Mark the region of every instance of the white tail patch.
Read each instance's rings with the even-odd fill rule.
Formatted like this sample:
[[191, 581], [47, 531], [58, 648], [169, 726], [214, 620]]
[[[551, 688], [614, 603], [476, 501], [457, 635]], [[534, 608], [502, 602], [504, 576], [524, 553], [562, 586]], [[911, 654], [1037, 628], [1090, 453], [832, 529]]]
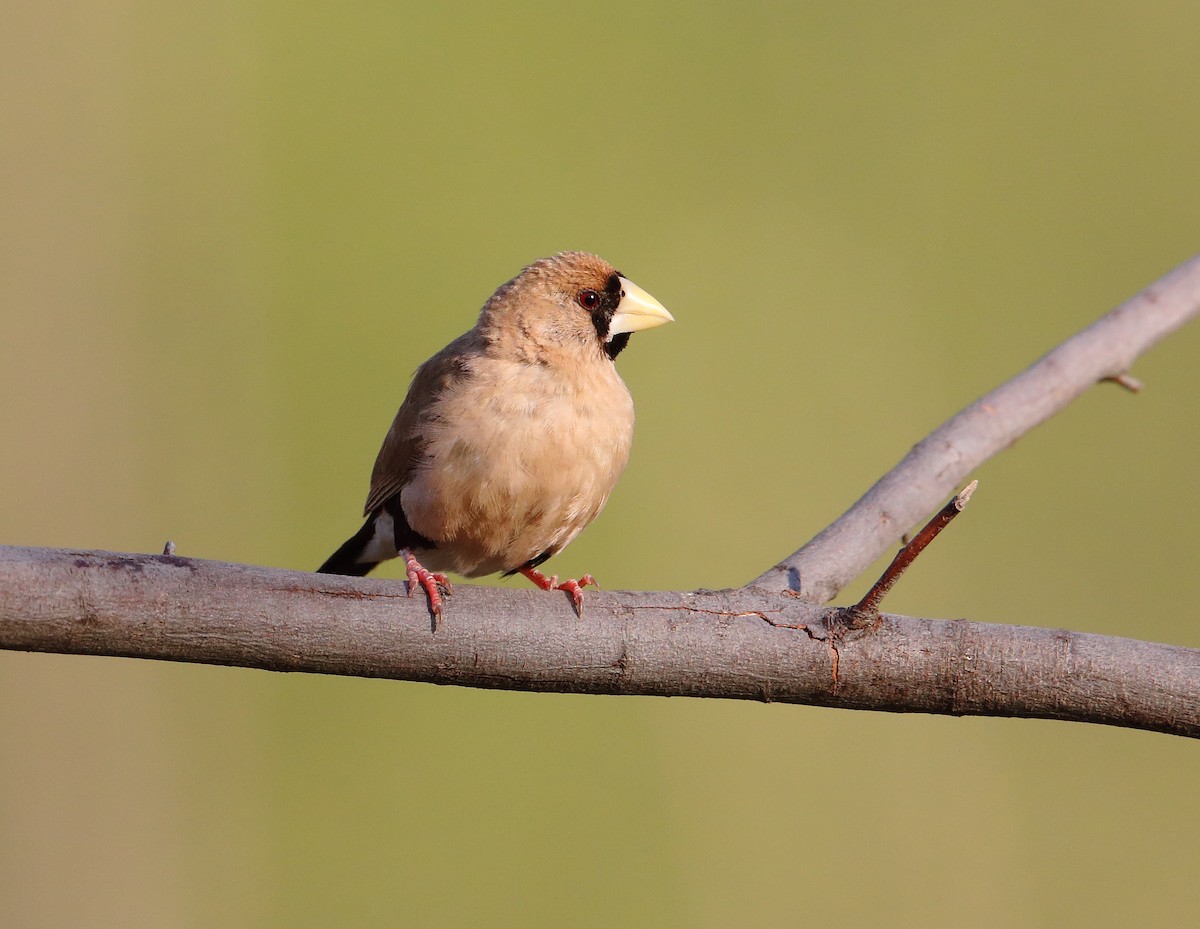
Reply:
[[398, 553], [395, 545], [394, 522], [392, 516], [385, 511], [381, 511], [375, 518], [372, 537], [364, 547], [357, 560], [360, 563], [369, 563], [373, 564], [397, 557]]

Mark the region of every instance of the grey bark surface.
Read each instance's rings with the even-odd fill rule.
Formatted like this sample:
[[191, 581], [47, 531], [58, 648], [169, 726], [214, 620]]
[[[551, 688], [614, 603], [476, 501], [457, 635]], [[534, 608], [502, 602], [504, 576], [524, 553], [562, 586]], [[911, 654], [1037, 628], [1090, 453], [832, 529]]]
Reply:
[[1057, 718], [1200, 736], [1200, 650], [1052, 629], [883, 615], [873, 628], [837, 636], [838, 612], [808, 604], [786, 593], [747, 588], [718, 591], [589, 593], [586, 617], [576, 618], [566, 599], [534, 590], [460, 586], [436, 633], [423, 599], [406, 597], [403, 582], [335, 577], [170, 556], [0, 547], [0, 640], [6, 648], [210, 663], [278, 671], [316, 672], [526, 691], [731, 698], [901, 712]]

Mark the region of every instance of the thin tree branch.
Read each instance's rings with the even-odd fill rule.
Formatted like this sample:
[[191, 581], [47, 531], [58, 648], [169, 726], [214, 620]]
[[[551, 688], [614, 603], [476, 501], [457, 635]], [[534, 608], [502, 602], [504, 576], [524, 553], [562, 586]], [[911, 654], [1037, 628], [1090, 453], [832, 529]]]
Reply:
[[335, 577], [169, 556], [0, 547], [0, 646], [10, 649], [174, 660], [284, 671], [317, 672], [513, 690], [733, 698], [900, 712], [1053, 718], [1115, 725], [1200, 737], [1200, 650], [1059, 630], [882, 615], [872, 629], [856, 632], [839, 628], [839, 613], [787, 596], [755, 589], [685, 592], [599, 592], [589, 595], [587, 619], [577, 619], [566, 599], [536, 591], [458, 585], [453, 604], [434, 634], [424, 602], [407, 597], [401, 581]]
[[1096, 383], [1111, 379], [1132, 390], [1141, 385], [1126, 373], [1137, 356], [1200, 313], [1200, 254], [1180, 266], [1044, 356], [1025, 371], [958, 413], [918, 444], [843, 515], [795, 553], [752, 581], [748, 586], [795, 590], [808, 602], [826, 603], [898, 540], [985, 461], [1058, 412]]

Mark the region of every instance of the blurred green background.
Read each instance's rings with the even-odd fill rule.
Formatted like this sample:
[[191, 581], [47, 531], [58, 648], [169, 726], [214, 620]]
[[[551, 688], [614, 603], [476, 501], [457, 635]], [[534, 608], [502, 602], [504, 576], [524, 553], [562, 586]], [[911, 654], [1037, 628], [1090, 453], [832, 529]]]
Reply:
[[[415, 365], [471, 324], [482, 300], [530, 259], [567, 247], [599, 251], [670, 308], [678, 324], [636, 338], [620, 362], [640, 412], [633, 462], [602, 518], [550, 567], [624, 589], [738, 586], [811, 537], [939, 422], [1200, 248], [1200, 5], [1189, 3], [494, 4], [18, 3], [6, 4], [0, 40], [0, 543], [156, 551], [171, 537], [183, 555], [312, 568], [355, 528], [374, 454]], [[512, 694], [143, 662], [0, 653], [0, 924], [6, 927], [653, 926], [1102, 926], [1191, 924], [1200, 906], [1200, 757], [1193, 741], [1053, 722], [888, 716], [774, 705]], [[1200, 330], [1190, 327], [1140, 360], [1141, 396], [1102, 387], [982, 469], [975, 504], [888, 599], [893, 612], [1057, 626], [1200, 646], [1195, 607]]]

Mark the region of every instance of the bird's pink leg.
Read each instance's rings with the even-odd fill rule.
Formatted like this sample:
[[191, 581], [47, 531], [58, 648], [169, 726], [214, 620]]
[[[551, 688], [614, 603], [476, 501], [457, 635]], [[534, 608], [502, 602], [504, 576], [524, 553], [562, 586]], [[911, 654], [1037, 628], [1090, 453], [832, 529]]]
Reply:
[[420, 564], [409, 550], [405, 549], [402, 552], [407, 573], [408, 587], [408, 595], [411, 599], [418, 584], [424, 589], [428, 597], [430, 611], [436, 616], [440, 616], [442, 611], [442, 601], [439, 588], [443, 588], [448, 595], [453, 591], [446, 574], [430, 572]]
[[534, 568], [520, 568], [520, 573], [541, 589], [548, 591], [553, 589], [562, 590], [568, 593], [571, 597], [578, 615], [582, 617], [584, 599], [582, 588], [589, 585], [599, 588], [598, 583], [592, 575], [586, 574], [577, 580], [569, 579], [560, 584], [556, 575], [549, 578]]

